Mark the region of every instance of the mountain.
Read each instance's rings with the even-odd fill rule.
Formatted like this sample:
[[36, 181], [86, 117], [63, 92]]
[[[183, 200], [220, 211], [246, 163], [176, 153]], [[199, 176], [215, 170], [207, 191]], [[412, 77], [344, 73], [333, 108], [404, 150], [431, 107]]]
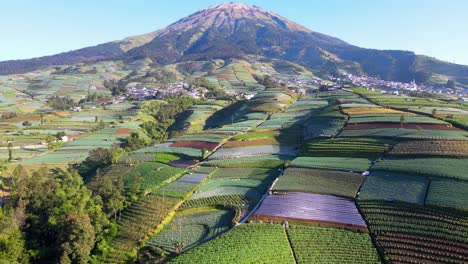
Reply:
[[430, 83], [443, 83], [451, 79], [463, 85], [468, 85], [468, 66], [447, 63], [430, 57], [417, 55], [411, 51], [365, 49], [349, 44], [345, 41], [313, 31], [272, 12], [266, 11], [258, 7], [239, 3], [223, 3], [197, 12], [161, 30], [146, 34], [65, 53], [32, 59], [0, 62], [0, 74], [6, 74], [26, 72], [46, 66], [70, 64], [103, 60], [122, 60], [127, 63], [144, 58], [149, 58], [156, 66], [185, 61], [190, 61], [233, 58], [241, 58], [247, 55], [256, 55], [298, 63], [318, 73], [331, 74], [350, 73], [368, 75], [388, 80], [409, 81], [415, 79], [419, 82]]

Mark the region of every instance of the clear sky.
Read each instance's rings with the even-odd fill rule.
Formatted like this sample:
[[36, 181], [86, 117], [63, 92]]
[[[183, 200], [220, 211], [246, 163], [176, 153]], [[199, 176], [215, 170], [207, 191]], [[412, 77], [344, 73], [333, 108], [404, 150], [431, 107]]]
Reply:
[[[409, 50], [459, 64], [468, 64], [468, 0], [286, 0], [247, 0], [242, 2], [272, 11], [318, 32], [337, 37], [355, 45], [367, 48]], [[160, 29], [198, 10], [225, 1], [211, 0], [39, 0], [0, 0], [0, 60], [28, 58], [53, 54], [94, 45]]]

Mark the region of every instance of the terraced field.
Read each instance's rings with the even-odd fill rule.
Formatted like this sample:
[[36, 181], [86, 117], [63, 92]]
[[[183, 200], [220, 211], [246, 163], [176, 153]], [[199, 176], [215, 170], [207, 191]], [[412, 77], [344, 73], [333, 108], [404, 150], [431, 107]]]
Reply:
[[382, 155], [384, 152], [388, 151], [395, 142], [390, 140], [386, 140], [367, 138], [334, 138], [336, 139], [320, 140], [313, 140], [306, 144], [301, 154], [302, 156], [317, 157], [322, 157], [326, 156], [333, 157], [361, 157], [375, 159]]
[[232, 225], [232, 219], [234, 216], [234, 212], [225, 210], [206, 210], [208, 211], [196, 212], [184, 211], [177, 213], [175, 217], [162, 232], [149, 240], [147, 244], [154, 246], [170, 253], [174, 253], [192, 248], [218, 236], [230, 229]]
[[468, 171], [468, 163], [466, 159], [446, 158], [412, 158], [392, 157], [388, 157], [384, 161], [376, 163], [373, 169], [378, 170], [391, 171], [430, 176], [436, 176], [467, 180], [468, 176], [465, 171]]
[[358, 200], [376, 200], [395, 201], [411, 203], [422, 205], [424, 205], [426, 197], [427, 189], [429, 186], [430, 181], [427, 177], [410, 175], [402, 173], [383, 171], [373, 171], [366, 179], [360, 190]]
[[468, 156], [468, 140], [464, 140], [462, 141], [411, 141], [401, 142], [393, 147], [395, 148], [390, 151], [389, 155], [406, 156], [413, 156], [417, 155], [426, 156]]
[[468, 257], [468, 218], [463, 216], [419, 206], [403, 205], [381, 202], [359, 202], [359, 206], [366, 220], [369, 224], [369, 229], [377, 244], [383, 251], [386, 259], [392, 263], [464, 263]]
[[365, 177], [352, 173], [345, 172], [324, 170], [301, 168], [288, 168], [275, 184], [273, 188], [273, 192], [301, 192], [321, 194], [328, 194], [353, 198], [356, 194]]
[[290, 163], [290, 167], [306, 168], [327, 169], [331, 170], [350, 171], [367, 171], [372, 164], [372, 160], [367, 158], [340, 157], [299, 157], [295, 159]]
[[221, 263], [225, 264], [238, 263], [283, 263], [281, 264], [295, 263], [293, 253], [291, 249], [284, 229], [281, 225], [259, 224], [244, 224], [225, 234], [203, 245], [178, 256], [168, 261], [168, 263]]
[[304, 226], [298, 226], [294, 225], [287, 231], [297, 263], [350, 263], [381, 263], [379, 256], [371, 241], [369, 234], [331, 228]]
[[468, 211], [468, 182], [459, 180], [440, 178], [432, 179], [429, 186], [427, 198], [425, 203], [430, 206], [445, 207], [461, 210]]

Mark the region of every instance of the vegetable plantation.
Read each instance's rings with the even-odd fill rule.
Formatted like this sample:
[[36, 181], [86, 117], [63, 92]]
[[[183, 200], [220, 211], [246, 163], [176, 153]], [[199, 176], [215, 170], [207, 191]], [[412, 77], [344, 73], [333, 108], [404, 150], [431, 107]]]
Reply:
[[225, 234], [209, 242], [182, 254], [169, 261], [168, 263], [217, 263], [221, 264], [242, 263], [273, 263], [282, 264], [295, 263], [293, 253], [291, 249], [284, 229], [281, 225], [261, 224], [244, 224]]
[[334, 263], [338, 264], [347, 263], [380, 263], [379, 256], [371, 241], [370, 234], [332, 228], [315, 227], [307, 226], [300, 226], [294, 225], [287, 231], [297, 263]]

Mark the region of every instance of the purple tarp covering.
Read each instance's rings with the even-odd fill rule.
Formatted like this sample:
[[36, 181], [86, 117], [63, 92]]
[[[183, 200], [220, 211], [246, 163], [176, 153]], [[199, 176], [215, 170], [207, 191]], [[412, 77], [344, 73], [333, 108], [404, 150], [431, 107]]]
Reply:
[[295, 192], [290, 192], [285, 195], [268, 195], [259, 208], [255, 213], [254, 216], [269, 216], [288, 219], [298, 219], [321, 222], [327, 222], [348, 225], [367, 227], [365, 222], [356, 207], [355, 203], [351, 200], [330, 195], [323, 195]]

